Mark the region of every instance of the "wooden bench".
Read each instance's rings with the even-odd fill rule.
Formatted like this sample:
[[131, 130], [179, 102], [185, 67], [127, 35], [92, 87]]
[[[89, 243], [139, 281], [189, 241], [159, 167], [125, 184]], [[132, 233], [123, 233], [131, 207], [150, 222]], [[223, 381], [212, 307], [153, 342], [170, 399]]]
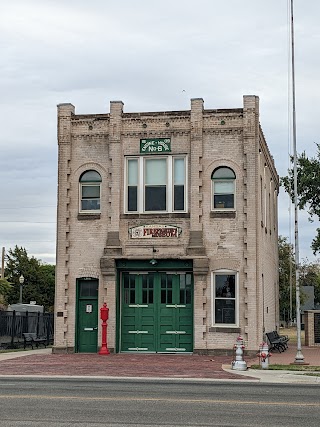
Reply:
[[278, 350], [279, 352], [280, 353], [285, 351], [287, 347], [285, 343], [282, 340], [278, 338], [277, 337], [274, 331], [272, 332], [270, 332], [266, 333], [266, 335], [270, 345], [270, 350]]
[[24, 343], [24, 349], [26, 349], [27, 345], [30, 345], [32, 348], [33, 350], [34, 346], [35, 345], [37, 349], [41, 343], [42, 344], [46, 347], [47, 341], [45, 337], [37, 337], [37, 334], [35, 333], [23, 333]]

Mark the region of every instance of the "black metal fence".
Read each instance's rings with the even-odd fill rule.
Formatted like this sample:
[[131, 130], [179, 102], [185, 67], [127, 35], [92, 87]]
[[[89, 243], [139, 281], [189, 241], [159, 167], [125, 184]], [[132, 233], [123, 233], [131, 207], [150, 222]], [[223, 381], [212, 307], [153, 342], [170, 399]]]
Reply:
[[0, 311], [0, 348], [6, 349], [7, 348], [17, 348], [23, 345], [23, 333], [27, 332], [36, 333], [38, 337], [44, 337], [47, 341], [47, 346], [53, 342], [54, 326], [54, 317], [53, 313], [30, 312]]

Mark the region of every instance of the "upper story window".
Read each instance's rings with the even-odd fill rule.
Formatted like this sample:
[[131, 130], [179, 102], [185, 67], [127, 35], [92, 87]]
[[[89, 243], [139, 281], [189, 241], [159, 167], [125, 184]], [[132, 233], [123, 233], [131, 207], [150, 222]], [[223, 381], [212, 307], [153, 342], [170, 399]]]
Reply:
[[219, 167], [214, 170], [211, 176], [212, 182], [212, 209], [235, 209], [235, 181], [236, 177], [234, 172], [231, 168], [225, 167]]
[[237, 325], [238, 321], [238, 308], [237, 275], [235, 272], [224, 270], [213, 272], [213, 281], [212, 285], [213, 295], [212, 307], [213, 317], [213, 324], [218, 325]]
[[80, 212], [88, 212], [93, 211], [95, 212], [100, 211], [100, 203], [101, 181], [101, 177], [99, 173], [93, 170], [88, 170], [82, 174], [79, 181], [80, 185]]
[[186, 167], [186, 156], [156, 156], [148, 157], [144, 156], [142, 157], [130, 157], [126, 158], [126, 173], [125, 180], [126, 186], [125, 207], [125, 211], [129, 213], [179, 212], [185, 212], [187, 208]]

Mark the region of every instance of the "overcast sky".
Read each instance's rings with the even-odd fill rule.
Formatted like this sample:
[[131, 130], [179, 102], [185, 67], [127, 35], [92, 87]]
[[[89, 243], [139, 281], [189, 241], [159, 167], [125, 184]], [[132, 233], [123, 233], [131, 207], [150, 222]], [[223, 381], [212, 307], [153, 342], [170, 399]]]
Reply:
[[[0, 2], [0, 41], [1, 55], [0, 78], [0, 183], [0, 246], [8, 249], [18, 245], [26, 248], [28, 253], [48, 263], [55, 263], [55, 236], [57, 165], [56, 105], [67, 101], [75, 105], [77, 114], [109, 113], [109, 100], [123, 100], [125, 112], [180, 110], [190, 109], [190, 98], [203, 97], [206, 108], [242, 108], [242, 95], [258, 95], [260, 99], [260, 122], [280, 176], [285, 175], [288, 167], [289, 136], [288, 103], [289, 24], [288, 13], [288, 0], [218, 0], [120, 0], [115, 2], [110, 0], [12, 0]], [[320, 2], [316, 0], [295, 0], [296, 81], [297, 137], [298, 152], [306, 151], [309, 156], [316, 153], [315, 142], [319, 142], [320, 57], [319, 53], [320, 31]], [[315, 260], [309, 247], [319, 223], [309, 224], [307, 213], [299, 215], [300, 257]], [[289, 201], [282, 191], [279, 198], [279, 233], [289, 237]]]

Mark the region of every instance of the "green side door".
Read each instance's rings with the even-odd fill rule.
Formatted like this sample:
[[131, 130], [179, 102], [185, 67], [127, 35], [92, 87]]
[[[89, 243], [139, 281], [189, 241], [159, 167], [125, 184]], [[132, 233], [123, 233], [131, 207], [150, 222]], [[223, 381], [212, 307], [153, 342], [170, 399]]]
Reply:
[[97, 353], [98, 333], [98, 280], [79, 280], [78, 285], [78, 294], [77, 317], [76, 351], [83, 353]]

